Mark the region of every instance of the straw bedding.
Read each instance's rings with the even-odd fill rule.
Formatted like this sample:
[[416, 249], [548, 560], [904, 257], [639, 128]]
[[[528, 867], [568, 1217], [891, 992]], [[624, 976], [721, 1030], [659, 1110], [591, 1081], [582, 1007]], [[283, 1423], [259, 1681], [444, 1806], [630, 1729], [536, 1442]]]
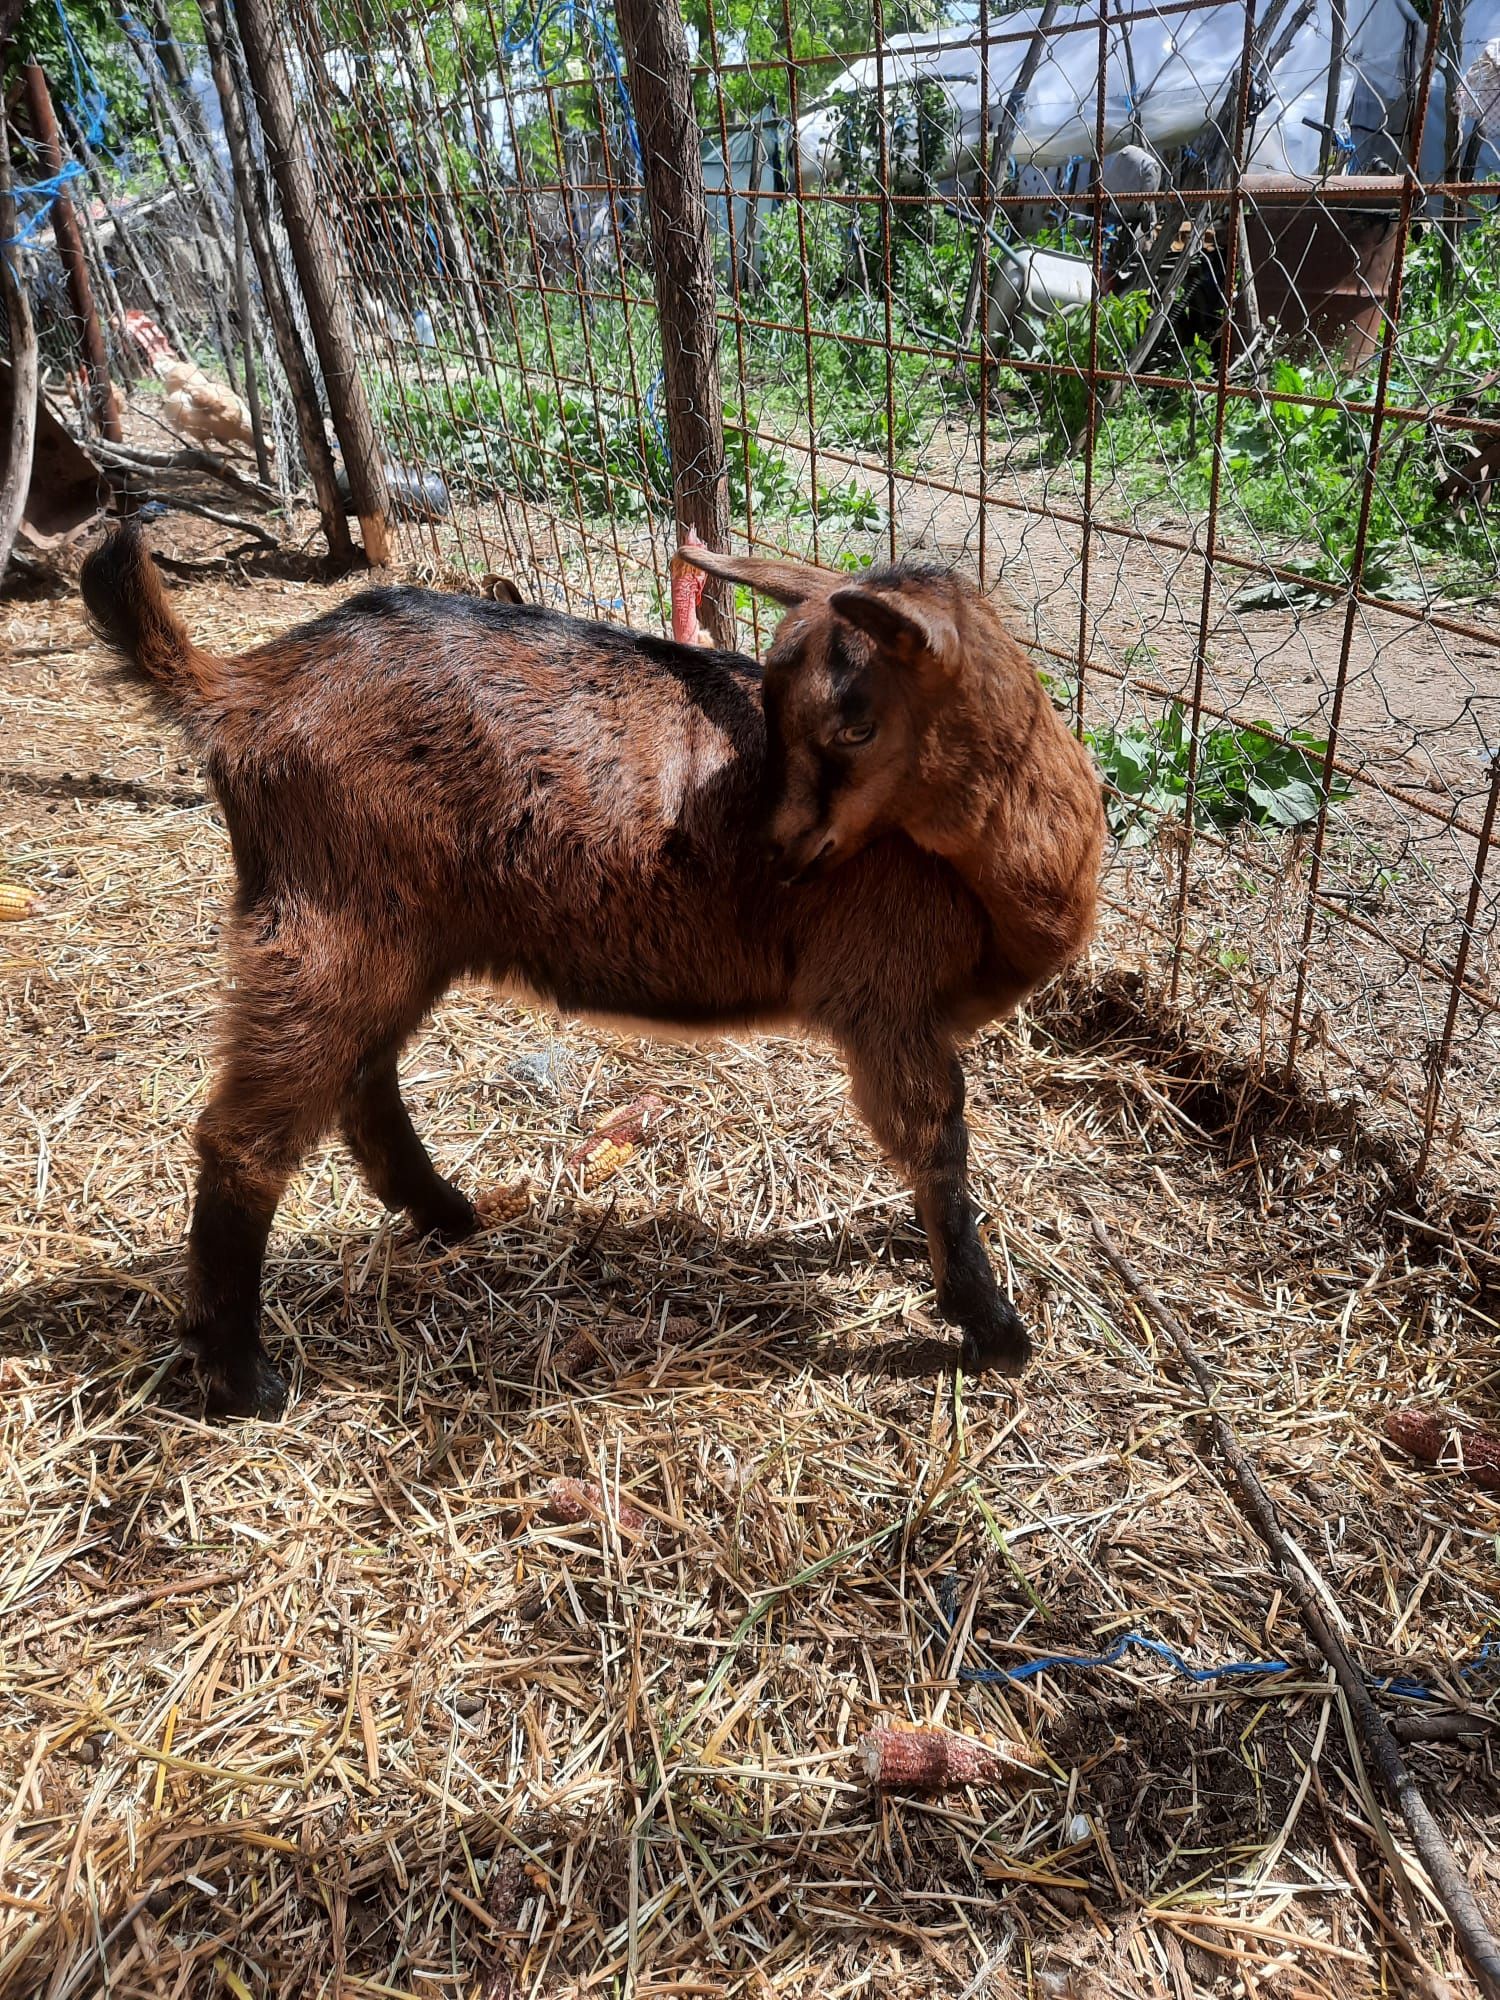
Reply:
[[[283, 1424], [211, 1430], [170, 1340], [192, 1163], [187, 1133], [206, 1084], [227, 847], [195, 773], [139, 704], [101, 683], [73, 602], [6, 606], [1, 716], [5, 871], [44, 893], [44, 914], [0, 933], [6, 1033], [0, 1094], [0, 1255], [0, 1996], [520, 1995], [1344, 1995], [1463, 1986], [1424, 1882], [1350, 1751], [1342, 1709], [1206, 1457], [1194, 1397], [1087, 1237], [1094, 1209], [1212, 1353], [1227, 1407], [1369, 1670], [1423, 1680], [1472, 1731], [1411, 1749], [1416, 1769], [1491, 1914], [1500, 1914], [1494, 1679], [1458, 1673], [1497, 1626], [1497, 1502], [1454, 1473], [1418, 1471], [1382, 1444], [1386, 1410], [1414, 1399], [1494, 1422], [1499, 1351], [1491, 1263], [1391, 1219], [1415, 1200], [1375, 1145], [1208, 1057], [1116, 970], [1124, 939], [969, 1056], [977, 1182], [992, 1247], [1041, 1342], [1021, 1391], [949, 1377], [908, 1200], [849, 1108], [832, 1058], [791, 1041], [658, 1046], [546, 1020], [466, 989], [446, 1001], [404, 1065], [414, 1116], [444, 1171], [496, 1197], [485, 1237], [452, 1251], [409, 1239], [331, 1148], [309, 1164], [284, 1206], [267, 1271], [268, 1338], [295, 1385]], [[871, 1726], [905, 1719], [1029, 1748], [1036, 1772], [930, 1799], [873, 1794], [857, 1748]], [[1286, 1656], [1292, 1672], [1193, 1685], [1139, 1650], [1112, 1669], [985, 1685], [964, 1673], [1108, 1645], [1135, 1629], [1202, 1664]], [[339, 593], [265, 582], [190, 591], [184, 610], [210, 645], [245, 645]], [[566, 1162], [603, 1116], [650, 1094], [665, 1108], [611, 1176], [588, 1188]]]

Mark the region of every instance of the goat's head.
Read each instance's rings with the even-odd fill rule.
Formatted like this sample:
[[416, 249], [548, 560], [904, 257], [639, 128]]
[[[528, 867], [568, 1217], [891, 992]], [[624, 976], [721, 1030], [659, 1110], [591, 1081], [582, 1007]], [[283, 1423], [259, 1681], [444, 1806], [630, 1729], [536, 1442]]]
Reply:
[[767, 731], [768, 835], [787, 880], [800, 879], [848, 857], [880, 833], [901, 827], [922, 844], [940, 849], [970, 790], [973, 731], [1019, 669], [1034, 684], [1029, 665], [998, 613], [969, 581], [944, 571], [904, 565], [858, 577], [792, 562], [733, 557], [690, 546], [680, 557], [713, 575], [746, 586], [789, 607], [764, 662], [764, 703]]

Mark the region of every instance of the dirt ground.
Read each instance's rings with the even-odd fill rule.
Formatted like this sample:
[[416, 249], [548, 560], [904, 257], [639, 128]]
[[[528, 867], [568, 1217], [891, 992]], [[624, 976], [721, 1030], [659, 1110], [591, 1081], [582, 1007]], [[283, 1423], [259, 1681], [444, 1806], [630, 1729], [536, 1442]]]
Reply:
[[[530, 1184], [509, 1219], [457, 1250], [410, 1240], [331, 1147], [308, 1164], [281, 1213], [267, 1273], [267, 1337], [294, 1384], [283, 1423], [210, 1429], [171, 1340], [197, 1112], [210, 1060], [228, 849], [195, 768], [135, 697], [105, 684], [74, 599], [0, 605], [0, 855], [46, 906], [1, 934], [0, 1296], [0, 1996], [563, 1995], [1328, 1996], [1465, 1990], [1450, 1936], [1400, 1822], [1351, 1749], [1343, 1711], [1258, 1543], [1226, 1494], [1194, 1396], [1160, 1330], [1105, 1265], [1088, 1227], [1097, 1214], [1208, 1351], [1229, 1414], [1366, 1671], [1420, 1681], [1464, 1733], [1409, 1746], [1412, 1766], [1491, 1922], [1500, 1922], [1500, 1745], [1493, 1730], [1499, 1504], [1456, 1469], [1420, 1470], [1384, 1443], [1385, 1415], [1408, 1401], [1500, 1424], [1500, 1316], [1482, 1245], [1385, 1144], [1372, 1101], [1258, 1084], [1216, 1022], [1253, 1031], [1254, 1006], [1188, 983], [1176, 1014], [1148, 999], [1138, 927], [1113, 915], [1089, 966], [968, 1055], [977, 1182], [991, 1247], [1038, 1335], [1039, 1360], [1019, 1388], [953, 1382], [907, 1200], [850, 1109], [833, 1059], [789, 1040], [674, 1048], [554, 1023], [467, 989], [447, 998], [403, 1066], [415, 1118], [442, 1166], [474, 1191]], [[873, 1796], [854, 1756], [862, 1732], [894, 1719], [1024, 1742], [1038, 1760], [1032, 1780], [924, 1801]], [[206, 645], [243, 646], [352, 589], [267, 574], [196, 581], [177, 600]], [[564, 1162], [601, 1114], [648, 1091], [671, 1115], [613, 1182], [584, 1193]], [[1289, 1670], [1193, 1683], [1149, 1651], [1019, 1682], [983, 1677], [1045, 1655], [1101, 1652], [1139, 1632], [1199, 1667], [1284, 1660]], [[1113, 901], [1173, 894], [1170, 855], [1116, 879]], [[1327, 973], [1334, 1029], [1359, 1042], [1362, 1019]], [[1387, 1690], [1380, 1706], [1407, 1727], [1434, 1705]], [[559, 1477], [592, 1487], [579, 1519], [550, 1492]], [[1228, 925], [1251, 925], [1215, 871]]]

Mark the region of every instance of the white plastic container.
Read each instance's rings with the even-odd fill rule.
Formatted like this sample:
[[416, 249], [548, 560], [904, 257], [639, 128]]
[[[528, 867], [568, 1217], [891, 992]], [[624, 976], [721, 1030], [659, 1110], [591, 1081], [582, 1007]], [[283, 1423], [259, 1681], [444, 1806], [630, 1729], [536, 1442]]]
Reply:
[[1086, 258], [1050, 249], [997, 244], [990, 277], [989, 326], [991, 340], [1006, 338], [1015, 345], [1028, 327], [1034, 331], [1042, 321], [1067, 309], [1089, 305], [1093, 294], [1092, 263]]

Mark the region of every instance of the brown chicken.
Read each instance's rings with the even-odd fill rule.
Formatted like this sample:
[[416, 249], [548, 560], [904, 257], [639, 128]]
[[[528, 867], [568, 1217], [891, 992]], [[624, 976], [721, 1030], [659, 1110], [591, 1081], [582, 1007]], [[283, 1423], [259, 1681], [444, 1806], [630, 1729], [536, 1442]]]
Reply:
[[197, 363], [176, 356], [165, 333], [143, 313], [132, 309], [125, 314], [125, 330], [165, 388], [161, 414], [172, 430], [185, 439], [253, 450], [253, 433], [247, 408], [233, 390], [212, 380]]

